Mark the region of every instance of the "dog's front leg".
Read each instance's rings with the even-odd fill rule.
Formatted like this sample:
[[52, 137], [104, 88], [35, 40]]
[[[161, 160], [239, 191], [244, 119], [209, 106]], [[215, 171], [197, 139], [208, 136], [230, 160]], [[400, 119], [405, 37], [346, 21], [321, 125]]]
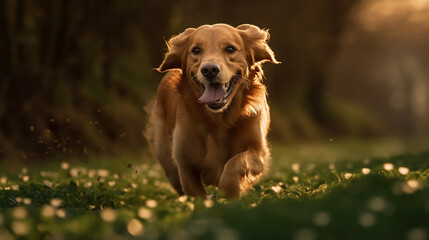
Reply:
[[183, 167], [179, 167], [179, 174], [182, 187], [186, 195], [198, 197], [205, 198], [207, 194], [202, 184], [200, 176], [201, 172], [189, 166], [185, 166]]
[[256, 151], [249, 148], [249, 149], [236, 155], [227, 161], [224, 167], [223, 172], [220, 178], [218, 188], [219, 186], [219, 190], [229, 198], [239, 198], [241, 192], [250, 188], [254, 185], [264, 172], [267, 159], [264, 159], [267, 157], [262, 155], [260, 151]]
[[173, 134], [173, 140], [172, 153], [178, 168], [180, 182], [183, 190], [185, 194], [189, 196], [193, 196], [205, 198], [206, 196], [206, 192], [203, 186], [201, 179], [201, 170], [198, 166], [199, 157], [204, 155], [200, 152], [203, 147], [199, 144], [201, 144], [197, 136], [190, 134], [193, 132], [186, 129], [187, 124], [177, 124]]

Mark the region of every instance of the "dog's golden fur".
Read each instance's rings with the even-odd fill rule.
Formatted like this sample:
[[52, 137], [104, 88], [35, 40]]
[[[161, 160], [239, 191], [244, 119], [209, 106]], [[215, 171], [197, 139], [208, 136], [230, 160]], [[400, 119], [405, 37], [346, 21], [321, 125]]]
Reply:
[[[179, 35], [171, 38], [167, 43], [168, 51], [163, 62], [158, 69], [161, 73], [168, 71], [159, 85], [156, 99], [147, 109], [149, 116], [149, 122], [146, 133], [150, 148], [161, 164], [168, 179], [179, 195], [207, 197], [203, 184], [218, 186], [219, 190], [228, 197], [239, 197], [241, 193], [252, 186], [269, 169], [270, 153], [266, 138], [270, 123], [269, 107], [266, 98], [266, 88], [262, 81], [263, 73], [260, 65], [266, 61], [277, 63], [273, 53], [266, 43], [269, 38], [268, 32], [253, 25], [245, 24], [235, 28], [225, 24], [215, 24], [188, 29]], [[221, 70], [216, 79], [217, 83], [231, 86], [231, 94], [224, 99], [225, 105], [219, 109], [211, 109], [208, 105], [196, 102], [202, 94], [202, 86], [207, 80], [201, 73], [201, 65], [211, 61], [219, 65]], [[230, 81], [237, 76], [235, 85]], [[197, 45], [199, 50], [194, 50]]]

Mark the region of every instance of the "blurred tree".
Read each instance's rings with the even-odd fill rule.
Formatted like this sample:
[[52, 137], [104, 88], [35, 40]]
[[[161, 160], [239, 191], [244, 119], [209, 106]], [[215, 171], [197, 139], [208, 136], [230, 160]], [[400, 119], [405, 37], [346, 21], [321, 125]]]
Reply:
[[167, 27], [170, 12], [158, 1], [133, 1], [91, 0], [71, 1], [67, 0], [51, 1], [20, 0], [16, 1], [0, 0], [0, 68], [1, 72], [0, 133], [0, 155], [16, 153], [25, 158], [40, 158], [57, 153], [78, 154], [86, 154], [87, 149], [99, 152], [108, 149], [110, 153], [115, 147], [145, 144], [141, 131], [144, 127], [142, 107], [156, 84], [151, 68], [155, 67], [162, 58], [161, 50], [164, 44], [160, 37]]
[[429, 71], [426, 66], [429, 58], [429, 47], [427, 43], [429, 39], [429, 1], [380, 0], [376, 1], [365, 0], [357, 7], [352, 16], [352, 20], [344, 33], [341, 51], [336, 55], [335, 66], [331, 71], [331, 79], [330, 86], [338, 97], [350, 102], [364, 105], [369, 110], [373, 111], [384, 125], [389, 127], [390, 132], [394, 134], [412, 136], [427, 136], [429, 132]]

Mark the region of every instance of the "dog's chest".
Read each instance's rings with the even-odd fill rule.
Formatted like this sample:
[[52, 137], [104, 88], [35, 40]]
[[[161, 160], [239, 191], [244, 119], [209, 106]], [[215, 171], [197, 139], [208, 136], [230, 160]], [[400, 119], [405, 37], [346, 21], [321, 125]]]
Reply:
[[196, 140], [196, 142], [201, 149], [198, 155], [194, 155], [195, 160], [199, 162], [204, 166], [209, 167], [215, 165], [223, 165], [230, 158], [233, 151], [231, 144], [231, 138], [233, 138], [231, 130], [225, 127], [209, 128], [199, 125], [192, 133], [192, 138]]
[[230, 141], [230, 132], [218, 129], [218, 131], [207, 133], [207, 135], [201, 137], [201, 139], [204, 139], [205, 147], [204, 156], [200, 159], [202, 159], [201, 165], [202, 175], [201, 174], [203, 181], [207, 184], [216, 184], [218, 181], [225, 165], [227, 161], [231, 158], [232, 152]]

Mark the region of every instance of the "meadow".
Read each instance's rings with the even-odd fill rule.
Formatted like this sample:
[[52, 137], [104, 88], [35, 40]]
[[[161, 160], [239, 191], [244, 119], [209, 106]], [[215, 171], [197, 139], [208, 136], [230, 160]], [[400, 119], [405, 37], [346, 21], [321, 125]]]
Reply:
[[17, 163], [13, 160], [0, 162], [0, 240], [17, 239], [169, 239], [174, 240], [197, 239], [231, 240], [246, 239], [283, 239], [304, 240], [327, 239], [396, 239], [421, 240], [429, 238], [429, 146], [422, 140], [378, 140], [374, 141], [330, 139], [324, 142], [282, 145], [274, 143], [272, 149], [273, 160], [271, 173], [239, 200], [216, 198], [216, 188], [210, 187], [206, 188], [212, 197], [206, 200], [177, 196], [167, 182], [160, 167], [150, 155], [113, 157], [90, 157], [85, 161], [78, 159], [54, 160], [41, 164]]

